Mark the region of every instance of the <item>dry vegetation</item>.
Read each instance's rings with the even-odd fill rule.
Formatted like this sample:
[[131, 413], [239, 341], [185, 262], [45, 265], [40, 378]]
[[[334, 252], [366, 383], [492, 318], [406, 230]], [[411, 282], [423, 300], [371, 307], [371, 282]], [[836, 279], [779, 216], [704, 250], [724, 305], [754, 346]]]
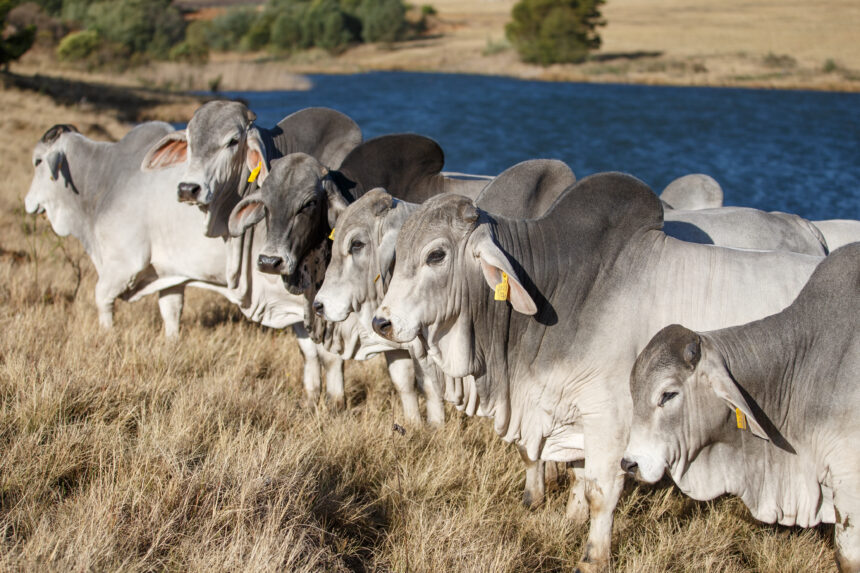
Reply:
[[[213, 85], [225, 91], [308, 89], [309, 82], [296, 74], [325, 73], [355, 73], [371, 70], [410, 70], [500, 75], [543, 80], [711, 86], [723, 86], [860, 91], [860, 4], [855, 0], [765, 0], [754, 2], [743, 0], [609, 0], [601, 10], [609, 25], [599, 30], [604, 45], [590, 62], [543, 67], [522, 63], [505, 38], [504, 29], [516, 0], [423, 0], [412, 5], [432, 4], [438, 14], [428, 18], [429, 30], [422, 38], [391, 44], [362, 44], [336, 56], [315, 48], [283, 60], [264, 53], [213, 54], [208, 64], [185, 66], [162, 62], [117, 73], [92, 74], [58, 65], [54, 58], [33, 50], [11, 68], [18, 73], [88, 77], [107, 83], [175, 89], [209, 90]], [[182, 6], [202, 9], [199, 16], [210, 19], [234, 4], [263, 4], [262, 0], [181, 0]]]
[[[485, 419], [465, 419], [451, 409], [446, 426], [438, 432], [408, 427], [404, 436], [392, 429], [403, 418], [380, 361], [348, 365], [348, 410], [338, 414], [302, 408], [300, 356], [291, 334], [268, 330], [245, 321], [225, 302], [207, 293], [190, 293], [179, 342], [164, 340], [155, 300], [117, 306], [117, 327], [110, 333], [99, 330], [92, 295], [96, 274], [75, 239], [57, 240], [46, 221], [23, 214], [22, 199], [30, 182], [30, 148], [46, 128], [59, 121], [77, 123], [91, 138], [118, 138], [128, 129], [110, 114], [56, 106], [48, 97], [6, 90], [0, 92], [0, 145], [4, 177], [0, 189], [0, 548], [0, 570], [41, 571], [121, 570], [126, 571], [567, 571], [579, 553], [585, 528], [564, 522], [565, 487], [550, 491], [546, 505], [531, 513], [520, 506], [523, 469], [514, 448], [498, 439]], [[696, 504], [665, 484], [653, 489], [628, 488], [617, 514], [613, 555], [618, 571], [796, 571], [834, 571], [830, 527], [806, 530], [767, 526], [753, 522], [738, 499]], [[74, 296], [79, 266], [82, 279], [80, 292]]]

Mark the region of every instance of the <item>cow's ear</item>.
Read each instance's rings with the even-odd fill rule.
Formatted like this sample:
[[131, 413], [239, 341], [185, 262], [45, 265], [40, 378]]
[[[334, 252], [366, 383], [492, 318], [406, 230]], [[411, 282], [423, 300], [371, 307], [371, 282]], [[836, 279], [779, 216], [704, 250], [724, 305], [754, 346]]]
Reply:
[[185, 130], [170, 132], [166, 135], [147, 152], [142, 162], [141, 169], [147, 171], [161, 169], [177, 165], [185, 162], [187, 158], [187, 138]]
[[45, 162], [48, 168], [51, 180], [54, 181], [59, 180], [60, 172], [65, 161], [65, 153], [61, 150], [52, 150], [45, 158]]
[[327, 215], [329, 227], [334, 230], [338, 218], [343, 211], [347, 208], [348, 204], [346, 200], [326, 167], [321, 166], [321, 175], [320, 184], [325, 192], [327, 201]]
[[255, 180], [258, 186], [262, 185], [269, 173], [269, 167], [264, 144], [258, 129], [254, 127], [248, 130], [247, 137], [246, 165], [251, 172], [251, 176], [248, 181]]
[[[495, 291], [497, 300], [509, 300], [514, 310], [525, 315], [533, 315], [537, 313], [537, 306], [523, 285], [506, 256], [494, 241], [489, 230], [486, 226], [481, 226], [472, 233], [475, 243], [474, 252], [480, 263], [484, 278], [491, 289]], [[507, 281], [507, 290], [503, 285]]]
[[737, 424], [739, 428], [743, 428], [744, 423], [748, 426], [751, 432], [755, 435], [766, 440], [770, 439], [757, 420], [745, 396], [729, 371], [728, 367], [722, 359], [707, 360], [708, 378], [712, 388], [716, 395], [727, 403], [730, 408], [736, 412]]
[[239, 202], [232, 211], [228, 220], [228, 230], [231, 236], [236, 237], [240, 236], [249, 228], [260, 222], [264, 216], [266, 207], [259, 192], [255, 192], [250, 194]]

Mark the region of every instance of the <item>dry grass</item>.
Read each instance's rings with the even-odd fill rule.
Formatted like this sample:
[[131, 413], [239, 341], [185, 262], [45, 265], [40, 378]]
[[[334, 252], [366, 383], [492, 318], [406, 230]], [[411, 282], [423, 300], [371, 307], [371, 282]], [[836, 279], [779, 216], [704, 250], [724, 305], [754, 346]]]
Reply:
[[[340, 414], [303, 409], [300, 358], [292, 335], [268, 330], [245, 321], [223, 301], [206, 293], [190, 293], [180, 342], [165, 341], [154, 300], [118, 305], [115, 331], [100, 331], [91, 294], [96, 276], [84, 258], [80, 294], [74, 298], [75, 271], [70, 262], [83, 256], [76, 240], [57, 241], [45, 222], [22, 214], [21, 201], [30, 179], [29, 155], [32, 144], [52, 122], [75, 121], [91, 135], [119, 137], [125, 128], [109, 116], [58, 107], [45, 97], [0, 90], [0, 145], [4, 177], [0, 187], [0, 508], [0, 570], [37, 571], [121, 570], [126, 571], [568, 571], [579, 552], [585, 529], [564, 522], [565, 490], [553, 489], [543, 507], [530, 513], [519, 505], [523, 473], [517, 452], [495, 436], [487, 420], [465, 419], [450, 410], [447, 425], [438, 432], [409, 428], [404, 436], [391, 430], [402, 414], [380, 361], [348, 365], [348, 410]], [[802, 530], [766, 526], [752, 522], [742, 504], [730, 498], [707, 504], [692, 502], [667, 486], [642, 490], [632, 486], [622, 499], [615, 530], [614, 560], [619, 571], [834, 571], [830, 528]]]

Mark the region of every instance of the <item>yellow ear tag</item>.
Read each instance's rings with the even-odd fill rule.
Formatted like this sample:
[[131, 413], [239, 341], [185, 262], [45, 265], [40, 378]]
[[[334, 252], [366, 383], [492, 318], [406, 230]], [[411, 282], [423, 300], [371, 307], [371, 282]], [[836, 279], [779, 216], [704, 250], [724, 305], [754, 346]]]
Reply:
[[262, 161], [259, 161], [257, 166], [252, 170], [248, 179], [248, 182], [254, 182], [258, 176], [261, 170], [262, 166]]
[[334, 238], [335, 229], [333, 228], [332, 228], [329, 236], [328, 237], [329, 240], [333, 240]]
[[376, 283], [379, 279], [381, 276], [381, 274], [377, 274], [374, 280], [374, 283]]
[[502, 272], [502, 281], [495, 286], [494, 293], [494, 300], [501, 301], [508, 300], [509, 294], [509, 288], [508, 275], [504, 272]]
[[739, 408], [735, 408], [737, 428], [739, 429], [746, 430], [747, 428], [747, 424], [745, 415]]

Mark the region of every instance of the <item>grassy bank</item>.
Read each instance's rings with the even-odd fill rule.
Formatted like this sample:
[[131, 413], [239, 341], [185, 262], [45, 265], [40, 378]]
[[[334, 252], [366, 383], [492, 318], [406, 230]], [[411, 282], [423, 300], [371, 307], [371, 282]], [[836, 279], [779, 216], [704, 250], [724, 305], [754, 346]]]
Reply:
[[[32, 173], [30, 154], [34, 143], [53, 123], [75, 123], [90, 137], [116, 140], [129, 128], [115, 108], [93, 104], [60, 105], [47, 95], [10, 88], [0, 90], [0, 160], [5, 176], [0, 185], [0, 558], [0, 570], [36, 571], [103, 570], [142, 571], [568, 571], [581, 550], [586, 528], [564, 521], [565, 487], [551, 490], [544, 506], [530, 513], [519, 504], [524, 470], [515, 449], [497, 438], [487, 420], [465, 418], [449, 408], [447, 425], [436, 432], [408, 427], [404, 436], [392, 429], [403, 418], [381, 361], [349, 364], [347, 371], [348, 407], [345, 412], [310, 411], [302, 407], [301, 358], [292, 335], [250, 324], [225, 302], [210, 293], [189, 292], [180, 341], [164, 340], [155, 299], [118, 305], [114, 332], [99, 330], [92, 295], [96, 273], [75, 239], [57, 240], [46, 221], [23, 214], [23, 201]], [[618, 571], [653, 572], [675, 571], [766, 572], [834, 571], [830, 527], [803, 530], [757, 524], [736, 498], [697, 504], [666, 484], [653, 488], [628, 487], [617, 512], [613, 556]]]

